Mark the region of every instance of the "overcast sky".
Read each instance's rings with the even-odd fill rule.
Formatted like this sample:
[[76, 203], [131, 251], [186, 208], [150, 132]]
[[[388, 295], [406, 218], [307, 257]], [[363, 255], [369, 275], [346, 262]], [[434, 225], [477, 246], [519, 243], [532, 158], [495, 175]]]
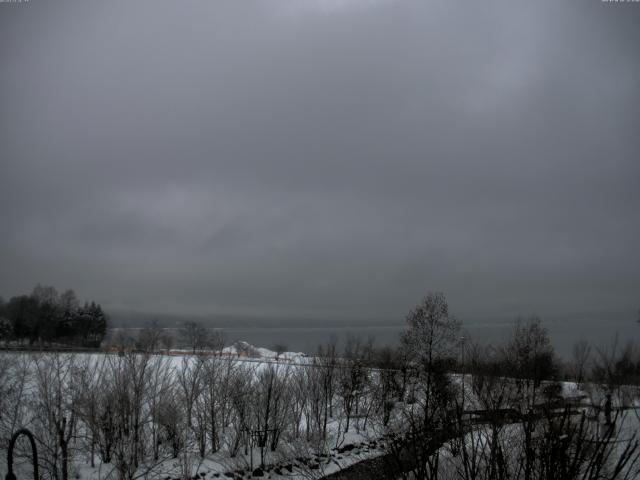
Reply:
[[0, 294], [6, 298], [30, 290], [38, 282], [76, 290], [81, 298], [96, 299], [108, 307], [154, 312], [348, 318], [401, 317], [429, 290], [446, 292], [453, 310], [461, 316], [479, 316], [634, 310], [640, 307], [640, 3], [603, 3], [599, 1], [311, 0], [31, 0], [26, 3], [0, 3]]

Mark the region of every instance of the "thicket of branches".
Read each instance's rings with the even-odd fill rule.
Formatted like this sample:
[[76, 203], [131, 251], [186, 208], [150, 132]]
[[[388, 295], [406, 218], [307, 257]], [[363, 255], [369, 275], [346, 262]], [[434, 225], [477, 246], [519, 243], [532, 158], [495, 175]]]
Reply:
[[[0, 408], [0, 448], [6, 448], [11, 434], [24, 425], [33, 430], [37, 440], [43, 479], [69, 480], [79, 464], [98, 465], [106, 471], [113, 469], [119, 479], [128, 480], [159, 475], [168, 464], [179, 466], [182, 478], [191, 480], [204, 456], [218, 452], [237, 462], [251, 445], [259, 449], [256, 463], [284, 457], [326, 452], [343, 443], [345, 430], [366, 430], [367, 423], [383, 411], [388, 394], [375, 394], [372, 390], [380, 387], [367, 367], [371, 346], [352, 340], [339, 357], [335, 344], [324, 345], [308, 366], [301, 368], [290, 364], [241, 362], [235, 357], [212, 353], [179, 357], [160, 355], [153, 349], [157, 332], [147, 328], [143, 333], [148, 349], [100, 355], [83, 355], [68, 353], [16, 353], [0, 355]], [[337, 429], [328, 428], [331, 421], [340, 423]]]
[[[407, 317], [408, 329], [403, 340], [414, 373], [410, 377], [408, 407], [399, 408], [400, 420], [388, 431], [390, 450], [388, 461], [394, 465], [399, 477], [416, 479], [505, 480], [597, 479], [636, 478], [639, 474], [640, 452], [636, 430], [638, 421], [629, 422], [628, 415], [637, 415], [636, 403], [640, 397], [637, 369], [640, 364], [640, 355], [632, 344], [624, 348], [595, 349], [595, 356], [584, 342], [576, 345], [574, 359], [565, 365], [557, 359], [546, 330], [539, 319], [518, 320], [509, 338], [500, 344], [487, 346], [471, 341], [461, 330], [459, 322], [449, 314], [447, 302], [442, 294], [429, 294]], [[561, 378], [572, 378], [575, 382], [559, 383]]]

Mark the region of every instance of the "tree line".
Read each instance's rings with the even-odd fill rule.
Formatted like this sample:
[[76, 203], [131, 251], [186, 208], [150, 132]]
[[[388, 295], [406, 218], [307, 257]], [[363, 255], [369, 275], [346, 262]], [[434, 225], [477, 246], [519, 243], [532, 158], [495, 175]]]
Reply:
[[0, 296], [0, 341], [34, 344], [60, 344], [87, 347], [99, 347], [106, 333], [108, 318], [100, 305], [92, 301], [81, 304], [73, 290], [69, 289], [61, 293], [51, 286], [45, 286], [38, 284], [29, 295], [20, 295], [12, 297], [6, 303]]

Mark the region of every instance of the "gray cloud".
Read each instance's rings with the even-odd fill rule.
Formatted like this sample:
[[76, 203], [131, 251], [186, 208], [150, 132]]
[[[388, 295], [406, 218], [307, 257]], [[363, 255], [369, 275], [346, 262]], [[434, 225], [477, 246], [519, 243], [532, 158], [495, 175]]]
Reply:
[[82, 296], [101, 299], [107, 306], [190, 313], [227, 312], [278, 315], [401, 317], [427, 289], [447, 291], [455, 310], [464, 316], [637, 309], [640, 283], [640, 160], [640, 38], [638, 5], [593, 2], [467, 2], [408, 0], [109, 1], [105, 2], [31, 0], [23, 4], [0, 4], [0, 212], [2, 216], [0, 292], [6, 297], [30, 289], [37, 281], [77, 289]]

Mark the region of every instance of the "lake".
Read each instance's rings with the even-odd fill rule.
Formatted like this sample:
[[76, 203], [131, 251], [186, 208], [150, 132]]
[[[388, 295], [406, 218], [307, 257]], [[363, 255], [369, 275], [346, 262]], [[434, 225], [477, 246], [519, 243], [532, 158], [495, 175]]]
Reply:
[[[269, 348], [276, 344], [286, 345], [288, 350], [313, 353], [319, 345], [325, 344], [335, 337], [342, 346], [350, 334], [364, 340], [371, 338], [376, 346], [397, 345], [401, 334], [406, 329], [402, 323], [386, 325], [375, 324], [371, 325], [358, 324], [340, 327], [335, 325], [302, 327], [295, 326], [281, 327], [271, 326], [261, 327], [223, 328], [227, 341], [244, 340], [254, 345]], [[544, 320], [543, 324], [549, 331], [551, 342], [559, 355], [567, 358], [571, 355], [572, 347], [577, 341], [586, 340], [598, 347], [611, 347], [617, 336], [619, 345], [623, 347], [628, 341], [640, 339], [640, 326], [634, 319], [622, 318], [599, 319], [579, 316]], [[508, 338], [512, 331], [515, 320], [501, 321], [470, 321], [462, 324], [470, 337], [484, 343], [496, 343]]]

